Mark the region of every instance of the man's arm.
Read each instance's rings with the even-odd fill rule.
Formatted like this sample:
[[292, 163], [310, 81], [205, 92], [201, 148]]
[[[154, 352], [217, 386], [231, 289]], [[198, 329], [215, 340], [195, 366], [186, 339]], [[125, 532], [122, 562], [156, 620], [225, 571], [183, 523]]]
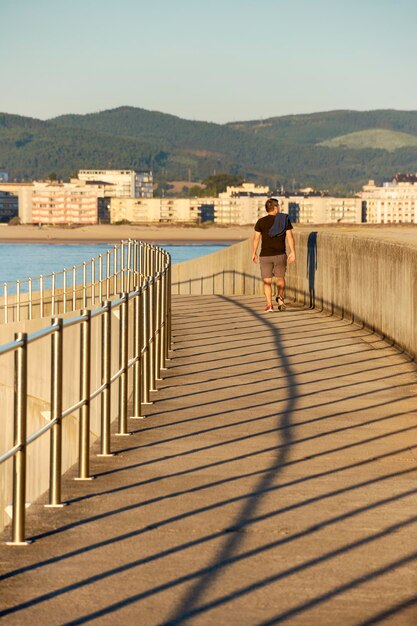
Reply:
[[292, 263], [295, 262], [296, 258], [295, 249], [295, 243], [293, 234], [292, 230], [287, 230], [286, 233], [286, 239], [288, 243], [290, 249], [290, 253], [288, 256], [288, 263]]
[[258, 259], [257, 252], [257, 251], [261, 235], [259, 232], [255, 231], [253, 237], [253, 246], [252, 261], [256, 264]]

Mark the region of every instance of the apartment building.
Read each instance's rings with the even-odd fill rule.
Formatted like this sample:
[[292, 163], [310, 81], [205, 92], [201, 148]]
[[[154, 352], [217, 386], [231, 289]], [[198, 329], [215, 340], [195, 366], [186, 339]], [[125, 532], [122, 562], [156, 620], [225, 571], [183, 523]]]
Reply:
[[205, 199], [205, 205], [209, 204], [209, 199], [213, 206], [214, 222], [220, 224], [237, 224], [241, 225], [254, 223], [265, 214], [265, 204], [270, 190], [268, 186], [260, 186], [253, 183], [244, 183], [239, 186], [228, 186], [225, 192], [219, 194], [218, 198]]
[[7, 223], [14, 217], [18, 217], [18, 197], [10, 192], [4, 191], [0, 191], [0, 223]]
[[288, 213], [291, 222], [296, 223], [314, 224], [335, 223], [361, 223], [362, 219], [362, 200], [359, 198], [339, 198], [326, 196], [295, 195], [287, 197], [282, 197], [283, 211]]
[[[255, 224], [258, 219], [266, 214], [264, 205], [269, 195], [237, 195], [235, 191], [221, 193], [219, 197], [193, 198], [157, 198], [149, 199], [127, 198], [110, 198], [111, 223], [126, 221], [134, 223], [145, 222], [212, 222], [223, 225], [242, 225]], [[284, 212], [288, 214], [293, 223], [319, 224], [326, 223], [362, 223], [362, 200], [358, 198], [341, 198], [314, 196], [301, 196], [281, 197]]]
[[203, 199], [195, 198], [126, 198], [115, 197], [110, 199], [110, 217], [111, 223], [116, 223], [126, 221], [133, 223], [156, 222], [198, 222], [200, 218], [200, 207]]
[[77, 180], [95, 184], [105, 184], [105, 192], [107, 197], [136, 198], [140, 197], [149, 198], [153, 198], [153, 175], [151, 171], [143, 172], [132, 170], [114, 170], [94, 169], [90, 170], [79, 170]]
[[9, 193], [13, 195], [17, 198], [18, 210], [18, 215], [22, 223], [32, 223], [32, 203], [33, 183], [0, 182], [0, 191]]
[[[238, 225], [253, 224], [261, 217], [265, 216], [265, 203], [268, 196], [262, 196], [254, 197], [245, 196], [241, 197], [226, 197], [212, 198], [211, 201], [213, 205], [214, 222], [220, 224], [234, 224]], [[209, 199], [205, 199], [207, 205]]]
[[56, 182], [37, 182], [33, 183], [31, 221], [35, 224], [97, 224], [100, 217], [105, 215], [106, 200], [104, 196], [104, 186]]
[[385, 182], [380, 186], [376, 185], [374, 181], [370, 180], [367, 185], [363, 186], [362, 192], [359, 194], [365, 205], [366, 222], [387, 224], [392, 223], [417, 223], [417, 175], [403, 174], [398, 174], [391, 182]]

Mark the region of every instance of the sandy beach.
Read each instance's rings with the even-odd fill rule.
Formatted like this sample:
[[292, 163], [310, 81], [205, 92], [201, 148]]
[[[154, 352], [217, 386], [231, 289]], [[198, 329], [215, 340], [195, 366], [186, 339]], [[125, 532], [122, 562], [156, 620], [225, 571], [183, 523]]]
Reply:
[[[212, 226], [200, 226], [165, 224], [119, 225], [106, 225], [67, 227], [22, 225], [16, 226], [0, 225], [0, 243], [96, 243], [106, 243], [113, 244], [125, 239], [135, 239], [157, 244], [172, 244], [185, 245], [194, 243], [199, 244], [234, 244], [252, 237], [253, 231], [253, 226]], [[309, 229], [334, 233], [358, 236], [373, 239], [378, 239], [413, 246], [417, 246], [417, 224], [328, 224], [322, 225], [296, 224], [295, 228], [300, 230]]]
[[52, 227], [46, 226], [40, 227], [31, 225], [5, 226], [0, 227], [0, 243], [94, 243], [99, 242], [116, 243], [124, 239], [135, 239], [157, 244], [189, 244], [193, 243], [206, 244], [214, 244], [218, 243], [231, 244], [244, 240], [251, 236], [253, 230], [252, 226], [192, 226], [165, 224], [153, 225], [109, 225], [98, 225], [74, 227]]

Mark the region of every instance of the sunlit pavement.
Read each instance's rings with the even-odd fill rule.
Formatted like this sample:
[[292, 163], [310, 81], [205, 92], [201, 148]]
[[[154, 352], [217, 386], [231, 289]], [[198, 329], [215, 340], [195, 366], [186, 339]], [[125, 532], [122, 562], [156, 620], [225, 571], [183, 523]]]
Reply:
[[0, 592], [0, 614], [7, 624], [131, 624], [262, 625], [279, 623], [334, 626], [380, 624], [417, 625], [417, 365], [370, 331], [320, 312], [290, 305], [286, 312], [265, 315], [261, 297], [178, 296], [174, 298], [174, 352], [143, 421], [130, 421], [132, 436], [111, 441], [117, 455], [110, 459], [92, 457], [92, 472], [97, 479], [87, 483], [74, 482], [75, 468], [65, 475], [62, 492], [69, 505], [59, 510], [44, 509], [41, 501], [30, 506], [26, 530], [34, 542], [28, 548], [1, 546], [2, 576]]

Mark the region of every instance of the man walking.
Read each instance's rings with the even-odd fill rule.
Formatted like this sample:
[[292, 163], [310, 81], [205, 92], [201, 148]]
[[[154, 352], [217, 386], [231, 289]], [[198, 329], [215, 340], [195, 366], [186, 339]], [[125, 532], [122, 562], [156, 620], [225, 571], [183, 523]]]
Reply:
[[[278, 292], [276, 299], [279, 311], [285, 310], [286, 306], [284, 301], [285, 277], [287, 263], [295, 262], [295, 243], [292, 231], [293, 227], [287, 216], [282, 215], [283, 220], [275, 219], [279, 211], [280, 205], [278, 200], [270, 197], [265, 204], [267, 215], [257, 221], [253, 238], [253, 250], [252, 261], [257, 264], [258, 258], [257, 252], [260, 239], [262, 240], [259, 258], [261, 274], [266, 302], [265, 312], [273, 312], [272, 297], [272, 279], [275, 275]], [[286, 248], [287, 240], [290, 252], [287, 259]]]

